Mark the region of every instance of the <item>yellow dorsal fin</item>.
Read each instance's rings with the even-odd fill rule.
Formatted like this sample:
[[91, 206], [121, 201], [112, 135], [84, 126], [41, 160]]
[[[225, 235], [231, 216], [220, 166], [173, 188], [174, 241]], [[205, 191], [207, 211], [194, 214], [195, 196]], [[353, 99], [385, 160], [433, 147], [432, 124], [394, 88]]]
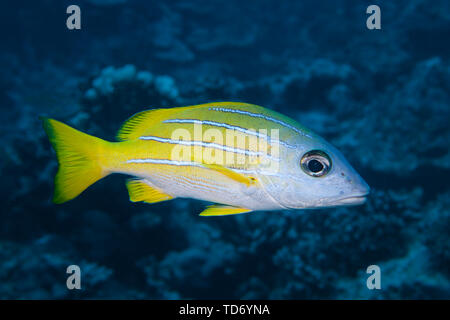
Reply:
[[220, 165], [214, 164], [201, 164], [205, 167], [209, 169], [217, 171], [226, 176], [240, 183], [242, 183], [246, 185], [246, 186], [250, 186], [256, 183], [256, 178], [247, 176]]
[[129, 194], [130, 201], [135, 202], [139, 202], [154, 203], [169, 200], [174, 198], [151, 186], [144, 180], [128, 179], [126, 184]]
[[160, 122], [169, 116], [173, 113], [178, 112], [180, 108], [168, 108], [166, 109], [153, 109], [140, 112], [134, 115], [124, 122], [117, 134], [116, 137], [118, 141], [123, 141], [132, 140], [136, 139], [145, 134], [145, 132], [155, 124]]
[[229, 215], [240, 214], [248, 212], [249, 212], [253, 211], [249, 209], [224, 205], [215, 204], [215, 205], [208, 206], [208, 207], [198, 215], [203, 216], [220, 216]]

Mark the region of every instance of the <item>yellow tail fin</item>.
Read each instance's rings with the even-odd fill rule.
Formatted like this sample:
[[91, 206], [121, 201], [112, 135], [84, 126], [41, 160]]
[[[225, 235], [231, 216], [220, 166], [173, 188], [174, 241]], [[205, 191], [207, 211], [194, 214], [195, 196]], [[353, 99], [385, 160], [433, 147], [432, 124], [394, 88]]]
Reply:
[[55, 186], [53, 202], [59, 204], [73, 199], [91, 185], [110, 173], [102, 168], [100, 156], [104, 155], [108, 142], [81, 132], [53, 119], [42, 118], [43, 126], [56, 153], [59, 165], [58, 171], [55, 177]]

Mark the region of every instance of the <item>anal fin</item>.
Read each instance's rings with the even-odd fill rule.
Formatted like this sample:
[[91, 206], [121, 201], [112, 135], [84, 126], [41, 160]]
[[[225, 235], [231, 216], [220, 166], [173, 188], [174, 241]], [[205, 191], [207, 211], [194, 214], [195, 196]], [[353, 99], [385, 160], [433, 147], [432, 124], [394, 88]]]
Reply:
[[252, 210], [244, 208], [225, 205], [222, 205], [217, 204], [209, 206], [208, 207], [198, 215], [203, 216], [218, 216], [231, 215], [240, 214], [248, 212], [251, 212]]
[[129, 197], [130, 201], [134, 202], [138, 202], [155, 203], [168, 200], [173, 199], [173, 197], [151, 186], [144, 180], [129, 179], [126, 183], [127, 188], [129, 193]]

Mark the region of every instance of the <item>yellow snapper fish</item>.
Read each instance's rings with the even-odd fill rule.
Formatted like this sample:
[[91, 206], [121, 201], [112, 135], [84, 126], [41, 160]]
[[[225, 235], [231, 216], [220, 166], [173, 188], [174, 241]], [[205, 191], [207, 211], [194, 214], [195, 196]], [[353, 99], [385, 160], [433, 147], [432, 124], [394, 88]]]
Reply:
[[112, 173], [121, 173], [136, 177], [126, 182], [131, 202], [155, 203], [176, 198], [191, 198], [217, 203], [206, 208], [200, 215], [205, 216], [229, 215], [261, 210], [277, 210], [327, 207], [364, 204], [370, 188], [339, 151], [320, 137], [293, 120], [281, 114], [257, 105], [233, 102], [219, 102], [183, 107], [154, 109], [137, 113], [123, 124], [117, 135], [118, 142], [109, 142], [81, 132], [53, 119], [43, 118], [43, 126], [56, 153], [59, 165], [55, 180], [54, 203], [63, 203], [76, 197], [93, 183]]

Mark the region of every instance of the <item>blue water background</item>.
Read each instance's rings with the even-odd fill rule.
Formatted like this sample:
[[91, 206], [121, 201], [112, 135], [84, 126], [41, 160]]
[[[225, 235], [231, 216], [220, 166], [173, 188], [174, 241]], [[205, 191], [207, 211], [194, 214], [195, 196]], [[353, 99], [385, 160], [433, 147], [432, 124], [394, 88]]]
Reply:
[[[80, 298], [157, 299], [199, 298], [274, 299], [409, 299], [450, 298], [450, 148], [450, 2], [446, 0], [351, 1], [195, 0], [158, 1], [107, 0], [43, 1], [2, 1], [0, 59], [1, 160], [0, 261], [0, 299], [76, 299]], [[206, 204], [184, 198], [152, 205], [129, 203], [124, 176], [112, 175], [95, 184], [75, 200], [62, 205], [52, 205], [53, 178], [57, 168], [56, 158], [41, 126], [39, 116], [51, 116], [89, 133], [111, 141], [122, 122], [134, 113], [149, 108], [179, 106], [224, 100], [251, 102], [282, 112], [311, 128], [338, 147], [373, 189], [368, 201], [364, 206], [306, 211], [261, 212], [229, 217], [206, 218], [198, 216]], [[74, 263], [82, 269], [81, 291], [66, 289], [66, 268]], [[66, 29], [66, 7], [72, 3], [81, 7], [81, 30]], [[381, 9], [381, 30], [366, 29], [366, 7], [377, 3]], [[369, 290], [366, 285], [368, 265], [380, 265], [382, 290]]]

